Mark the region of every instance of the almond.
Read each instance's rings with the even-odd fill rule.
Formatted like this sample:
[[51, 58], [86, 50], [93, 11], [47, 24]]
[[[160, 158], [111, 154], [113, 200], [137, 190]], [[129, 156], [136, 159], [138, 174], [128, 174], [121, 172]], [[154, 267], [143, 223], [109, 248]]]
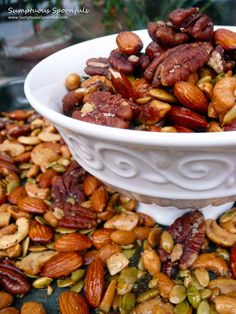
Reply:
[[94, 246], [98, 249], [99, 249], [103, 246], [111, 242], [110, 236], [114, 229], [106, 228], [102, 228], [97, 230], [92, 234], [91, 239], [93, 243]]
[[32, 314], [30, 313], [39, 314], [46, 314], [46, 312], [41, 303], [34, 301], [30, 302], [25, 302], [22, 307], [21, 310], [21, 314]]
[[34, 220], [30, 222], [30, 225], [29, 236], [32, 241], [38, 243], [49, 243], [52, 239], [54, 234], [52, 230], [49, 226], [45, 225], [42, 224]]
[[83, 184], [83, 185], [84, 194], [87, 196], [91, 196], [96, 189], [101, 185], [101, 182], [95, 177], [90, 175], [86, 177], [85, 178]]
[[108, 200], [108, 195], [107, 191], [104, 186], [102, 186], [97, 189], [96, 189], [92, 195], [91, 200], [91, 205], [93, 210], [97, 212], [102, 212], [106, 205]]
[[192, 110], [197, 112], [204, 113], [206, 112], [208, 107], [208, 103], [207, 99], [201, 89], [192, 83], [183, 81], [178, 81], [174, 86], [174, 94], [181, 104], [186, 107]]
[[0, 309], [2, 309], [9, 306], [13, 303], [13, 296], [10, 294], [6, 292], [2, 291], [0, 291]]
[[48, 260], [43, 266], [41, 270], [40, 276], [42, 276], [52, 278], [57, 278], [69, 275], [83, 264], [83, 260], [81, 256], [76, 252], [62, 252]]
[[5, 308], [0, 310], [0, 314], [20, 314], [19, 310], [14, 307], [7, 307]]
[[50, 168], [51, 169], [47, 169], [44, 173], [40, 174], [39, 179], [39, 186], [42, 188], [48, 188], [52, 185], [52, 181], [53, 179], [57, 174], [57, 173], [54, 169]]
[[27, 120], [30, 116], [32, 113], [32, 111], [22, 110], [14, 110], [16, 111], [12, 111], [8, 113], [7, 112], [7, 116], [11, 119], [19, 121], [22, 120]]
[[126, 245], [131, 244], [136, 240], [136, 236], [134, 232], [133, 231], [121, 230], [117, 230], [113, 232], [110, 237], [112, 241], [120, 245]]
[[61, 293], [59, 299], [59, 303], [60, 313], [63, 314], [89, 314], [89, 308], [86, 302], [83, 297], [79, 294], [75, 292], [71, 291], [65, 291]]
[[27, 196], [18, 201], [18, 206], [20, 209], [29, 213], [38, 214], [43, 214], [46, 212], [48, 208], [45, 202], [41, 199], [35, 197]]
[[27, 196], [27, 193], [24, 187], [25, 186], [20, 186], [16, 187], [10, 194], [9, 193], [8, 200], [11, 204], [16, 205], [18, 204], [19, 200]]
[[139, 53], [142, 49], [143, 47], [143, 43], [139, 36], [134, 33], [130, 31], [122, 31], [124, 32], [120, 32], [116, 38], [116, 42], [120, 51], [126, 54], [131, 55]]
[[56, 250], [61, 252], [76, 251], [82, 251], [91, 247], [93, 243], [92, 242], [88, 237], [88, 236], [82, 234], [76, 233], [72, 233], [74, 234], [69, 234], [63, 235], [57, 238], [57, 239], [55, 242], [55, 246], [54, 246]]
[[219, 29], [215, 31], [214, 35], [216, 44], [220, 45], [220, 46], [226, 50], [236, 49], [236, 33], [232, 31], [225, 29]]
[[104, 273], [103, 264], [100, 258], [96, 257], [95, 257], [94, 261], [88, 267], [85, 279], [84, 284], [85, 297], [91, 307], [96, 308], [100, 305], [103, 296], [104, 290]]

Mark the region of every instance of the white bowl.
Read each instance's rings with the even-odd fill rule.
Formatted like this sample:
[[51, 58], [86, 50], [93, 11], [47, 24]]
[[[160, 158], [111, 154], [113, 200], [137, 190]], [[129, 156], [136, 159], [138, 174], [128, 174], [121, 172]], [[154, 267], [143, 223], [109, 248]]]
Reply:
[[[168, 224], [177, 216], [184, 212], [178, 209], [201, 208], [207, 207], [205, 212], [208, 217], [215, 217], [222, 211], [232, 206], [232, 202], [236, 200], [236, 131], [217, 133], [158, 133], [112, 128], [91, 124], [73, 119], [62, 114], [61, 100], [66, 91], [64, 84], [66, 76], [73, 72], [84, 74], [85, 61], [91, 57], [108, 56], [110, 51], [116, 47], [115, 34], [81, 43], [62, 50], [48, 57], [35, 66], [28, 75], [25, 82], [25, 93], [31, 105], [43, 116], [53, 122], [69, 147], [75, 159], [89, 172], [116, 189], [144, 203], [160, 205], [158, 209], [152, 206], [143, 205], [142, 210], [146, 209], [161, 223]], [[151, 41], [146, 30], [136, 32], [143, 40], [145, 46]], [[235, 31], [236, 27], [226, 27]]]

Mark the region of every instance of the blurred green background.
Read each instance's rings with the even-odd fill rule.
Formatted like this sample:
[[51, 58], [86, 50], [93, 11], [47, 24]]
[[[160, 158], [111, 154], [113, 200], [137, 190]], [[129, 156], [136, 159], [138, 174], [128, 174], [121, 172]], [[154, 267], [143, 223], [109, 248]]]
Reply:
[[[192, 6], [199, 7], [201, 11], [207, 14], [212, 18], [214, 23], [220, 25], [236, 25], [236, 0], [135, 0], [88, 0], [84, 1], [74, 0], [47, 0], [49, 1], [25, 0], [0, 0], [0, 83], [2, 78], [9, 77], [24, 76], [35, 64], [48, 55], [69, 45], [108, 34], [114, 33], [124, 30], [136, 30], [145, 28], [148, 21], [164, 20], [168, 17], [169, 12], [177, 8], [183, 8]], [[25, 9], [35, 9], [34, 13], [25, 14]], [[49, 15], [40, 11], [49, 9]], [[78, 9], [75, 15], [71, 10]], [[53, 9], [60, 10], [54, 14]]]

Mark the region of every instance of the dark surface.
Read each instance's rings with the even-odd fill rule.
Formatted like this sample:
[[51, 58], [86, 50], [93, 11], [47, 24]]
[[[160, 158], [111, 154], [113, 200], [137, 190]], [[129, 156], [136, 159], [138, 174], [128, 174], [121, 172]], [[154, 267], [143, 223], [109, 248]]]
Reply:
[[31, 108], [28, 101], [25, 96], [24, 91], [24, 77], [20, 77], [6, 83], [2, 85], [0, 85], [0, 111], [11, 111], [19, 109], [31, 109]]

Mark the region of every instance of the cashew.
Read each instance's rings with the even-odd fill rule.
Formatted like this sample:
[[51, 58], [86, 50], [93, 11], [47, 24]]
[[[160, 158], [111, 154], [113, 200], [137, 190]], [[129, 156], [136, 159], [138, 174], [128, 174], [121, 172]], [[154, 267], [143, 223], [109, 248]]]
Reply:
[[111, 276], [112, 276], [118, 273], [123, 269], [129, 264], [129, 261], [127, 257], [122, 253], [116, 253], [109, 257], [106, 262], [107, 266], [108, 269]]
[[58, 252], [53, 251], [49, 250], [49, 251], [40, 252], [32, 253], [22, 259], [17, 265], [20, 269], [28, 273], [28, 274], [35, 275], [39, 273], [41, 268], [49, 259], [58, 254]]
[[209, 289], [213, 290], [216, 288], [220, 290], [220, 294], [221, 294], [232, 297], [236, 297], [236, 280], [229, 278], [220, 278], [210, 281], [209, 285], [208, 286]]
[[60, 134], [51, 133], [44, 131], [42, 131], [42, 132], [38, 134], [38, 138], [43, 141], [46, 142], [56, 142], [61, 140], [61, 138]]
[[8, 212], [2, 212], [0, 216], [0, 228], [9, 225], [10, 219], [11, 218], [11, 214]]
[[217, 244], [224, 246], [228, 246], [229, 247], [233, 245], [236, 241], [236, 234], [233, 234], [224, 229], [218, 225], [216, 221], [211, 219], [207, 219], [209, 220], [206, 220], [206, 233], [209, 239], [216, 243]]
[[138, 214], [131, 212], [122, 212], [121, 214], [115, 215], [109, 220], [105, 223], [104, 227], [107, 228], [112, 228], [120, 230], [124, 230], [129, 231], [133, 229], [137, 226], [139, 219], [139, 218]]
[[5, 235], [0, 238], [0, 250], [6, 249], [11, 247], [22, 241], [28, 234], [29, 230], [29, 220], [25, 218], [22, 217], [22, 218], [17, 219], [16, 224], [18, 228], [18, 229], [15, 234]]
[[34, 164], [38, 165], [41, 167], [45, 167], [47, 164], [57, 160], [60, 157], [53, 149], [45, 147], [41, 144], [39, 144], [32, 150], [31, 154], [31, 158]]
[[39, 198], [44, 200], [47, 199], [47, 198], [49, 194], [49, 189], [47, 188], [39, 188], [36, 183], [30, 182], [29, 182], [25, 184], [25, 188], [28, 195], [30, 196]]
[[215, 299], [215, 308], [218, 313], [223, 314], [236, 314], [236, 299], [226, 296], [217, 296]]
[[224, 276], [228, 274], [229, 272], [228, 266], [226, 262], [223, 258], [219, 256], [215, 253], [204, 253], [200, 255], [199, 255], [195, 262], [194, 262], [192, 266], [194, 269], [199, 268], [201, 268], [215, 272], [216, 274], [220, 276]]
[[6, 141], [0, 144], [0, 153], [5, 153], [5, 152], [9, 153], [11, 157], [15, 157], [19, 155], [20, 155], [25, 152], [25, 148], [22, 144], [14, 142]]
[[213, 106], [218, 113], [225, 113], [231, 109], [235, 105], [236, 95], [236, 77], [225, 77], [221, 79], [215, 84], [212, 95]]
[[21, 137], [17, 137], [19, 138], [17, 139], [19, 143], [27, 145], [36, 145], [40, 143], [41, 143], [41, 141], [38, 137], [34, 136], [19, 136]]
[[132, 312], [130, 313], [135, 314], [149, 314], [158, 313], [157, 310], [158, 307], [162, 308], [166, 314], [173, 314], [174, 312], [173, 306], [169, 303], [170, 302], [165, 303], [159, 298], [161, 297], [157, 297], [153, 298], [136, 306]]
[[17, 226], [14, 224], [10, 224], [10, 225], [3, 227], [5, 228], [0, 229], [0, 238], [1, 238], [6, 235], [14, 234], [17, 230]]

